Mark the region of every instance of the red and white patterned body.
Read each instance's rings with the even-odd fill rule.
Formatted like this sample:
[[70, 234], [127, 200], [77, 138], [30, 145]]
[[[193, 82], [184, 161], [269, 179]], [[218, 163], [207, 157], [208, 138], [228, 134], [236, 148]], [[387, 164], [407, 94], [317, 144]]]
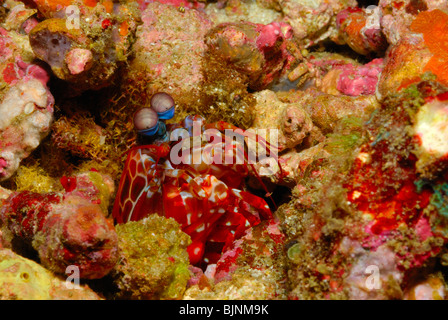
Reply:
[[[192, 243], [188, 248], [191, 264], [203, 266], [217, 261], [224, 250], [244, 234], [246, 229], [259, 223], [263, 219], [272, 219], [272, 213], [265, 200], [246, 191], [241, 190], [245, 178], [251, 170], [247, 163], [247, 153], [243, 144], [223, 138], [210, 143], [188, 143], [189, 139], [156, 145], [145, 145], [132, 148], [129, 152], [123, 172], [113, 210], [113, 215], [117, 223], [140, 220], [153, 213], [175, 219], [181, 226], [182, 230], [191, 237]], [[216, 155], [233, 157], [235, 163], [223, 164], [210, 163], [209, 159]], [[187, 121], [191, 122], [192, 118], [187, 118], [184, 122], [184, 128], [190, 129]], [[196, 151], [202, 161], [192, 161]], [[189, 135], [192, 141], [195, 136]], [[171, 129], [180, 128], [175, 125]], [[222, 122], [218, 127], [222, 129]]]

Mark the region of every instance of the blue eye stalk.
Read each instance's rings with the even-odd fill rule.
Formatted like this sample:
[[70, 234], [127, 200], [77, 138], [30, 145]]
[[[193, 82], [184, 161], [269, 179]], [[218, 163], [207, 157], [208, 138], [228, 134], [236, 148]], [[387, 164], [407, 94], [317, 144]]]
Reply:
[[146, 107], [139, 109], [134, 115], [134, 126], [142, 140], [148, 140], [148, 143], [155, 140], [165, 140], [167, 136], [167, 133], [165, 121], [173, 118], [175, 113], [175, 106], [174, 99], [166, 93], [162, 92], [153, 95], [150, 102], [151, 106], [150, 108]]
[[159, 122], [156, 122], [158, 123], [154, 126], [148, 129], [140, 130], [138, 130], [138, 133], [147, 136], [154, 136], [159, 130]]
[[158, 112], [157, 114], [159, 118], [159, 119], [164, 120], [168, 120], [174, 117], [175, 111], [175, 106], [172, 106], [171, 108], [167, 110], [162, 112]]
[[153, 95], [150, 102], [151, 106], [150, 108], [142, 108], [134, 114], [134, 126], [142, 140], [146, 140], [150, 143], [155, 140], [165, 140], [167, 136], [165, 120], [171, 119], [174, 117], [175, 107], [174, 99], [168, 94], [164, 92], [160, 92]]

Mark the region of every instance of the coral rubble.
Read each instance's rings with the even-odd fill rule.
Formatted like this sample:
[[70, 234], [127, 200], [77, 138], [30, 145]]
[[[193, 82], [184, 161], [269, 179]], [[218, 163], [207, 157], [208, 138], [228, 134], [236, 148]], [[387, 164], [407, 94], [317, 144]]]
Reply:
[[117, 298], [136, 299], [180, 299], [185, 291], [190, 274], [188, 269], [189, 261], [186, 249], [191, 242], [190, 237], [181, 231], [178, 224], [172, 219], [167, 219], [156, 214], [137, 222], [130, 222], [117, 226], [117, 234], [119, 238], [120, 261], [115, 267], [113, 271], [114, 282], [118, 288]]
[[441, 0], [188, 0], [2, 0], [0, 6], [0, 299], [131, 299], [135, 300], [256, 299], [372, 299], [447, 300], [448, 243], [448, 3]]

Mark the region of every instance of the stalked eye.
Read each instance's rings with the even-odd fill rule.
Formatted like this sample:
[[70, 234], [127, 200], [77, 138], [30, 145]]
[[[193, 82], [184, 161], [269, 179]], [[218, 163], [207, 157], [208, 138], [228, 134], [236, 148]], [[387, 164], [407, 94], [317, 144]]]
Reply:
[[139, 110], [134, 114], [134, 126], [136, 130], [140, 133], [144, 135], [151, 136], [155, 134], [158, 130], [159, 122], [158, 123], [159, 118], [157, 114], [153, 109], [149, 108], [143, 108]]
[[166, 120], [171, 119], [174, 115], [175, 107], [175, 103], [173, 98], [168, 94], [163, 92], [160, 92], [153, 95], [150, 102], [151, 107], [156, 111], [159, 117], [159, 119]]

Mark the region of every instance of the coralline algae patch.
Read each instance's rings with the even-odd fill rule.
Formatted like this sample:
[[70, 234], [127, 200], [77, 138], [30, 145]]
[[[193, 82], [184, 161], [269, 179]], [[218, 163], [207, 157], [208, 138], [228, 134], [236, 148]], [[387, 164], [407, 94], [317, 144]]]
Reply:
[[[447, 297], [448, 237], [448, 4], [444, 1], [416, 0], [357, 1], [353, 0], [225, 0], [215, 1], [141, 0], [3, 0], [0, 9], [0, 299], [442, 299]], [[81, 284], [67, 283], [67, 270], [74, 270]], [[235, 140], [228, 137], [228, 132], [237, 132]]]
[[440, 82], [446, 85], [448, 84], [448, 74], [447, 63], [448, 57], [447, 53], [448, 27], [448, 20], [447, 22], [448, 14], [445, 12], [437, 9], [427, 12], [428, 11], [419, 13], [416, 19], [411, 24], [410, 28], [413, 32], [422, 33], [425, 44], [429, 49], [433, 55], [424, 67], [423, 71], [429, 71], [436, 75]]

